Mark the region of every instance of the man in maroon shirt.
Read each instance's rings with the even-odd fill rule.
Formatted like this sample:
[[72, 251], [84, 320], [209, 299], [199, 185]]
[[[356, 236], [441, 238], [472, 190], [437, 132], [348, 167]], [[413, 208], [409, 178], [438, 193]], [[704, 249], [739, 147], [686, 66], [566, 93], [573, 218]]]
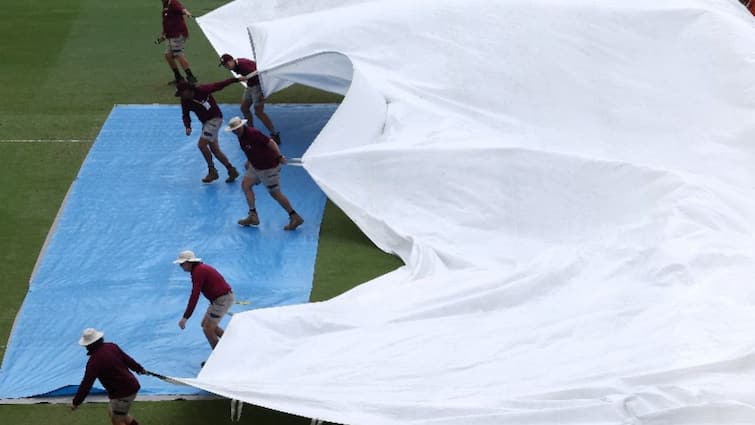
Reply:
[[218, 91], [231, 84], [244, 78], [232, 78], [222, 81], [209, 84], [195, 86], [183, 80], [177, 84], [176, 96], [181, 96], [182, 118], [187, 136], [192, 134], [190, 111], [194, 113], [203, 125], [201, 135], [198, 141], [198, 147], [208, 165], [208, 174], [201, 180], [205, 183], [209, 183], [219, 178], [219, 175], [213, 161], [213, 155], [226, 167], [228, 174], [227, 183], [235, 181], [239, 174], [222, 151], [218, 141], [218, 132], [223, 121], [221, 111], [211, 93]]
[[[253, 117], [250, 110], [250, 106], [254, 104], [254, 111], [257, 116], [270, 133], [271, 137], [279, 144], [281, 143], [279, 132], [276, 130], [270, 118], [264, 111], [265, 98], [261, 88], [259, 75], [255, 74], [247, 80], [247, 85], [243, 95], [240, 109], [244, 117], [251, 126], [253, 122]], [[244, 58], [238, 58], [234, 59], [231, 55], [226, 53], [221, 56], [220, 65], [237, 74], [249, 77], [249, 76], [257, 71], [256, 62], [250, 59]]]
[[177, 0], [162, 0], [162, 32], [157, 42], [167, 41], [166, 49], [164, 55], [166, 61], [174, 73], [174, 80], [170, 83], [175, 84], [183, 80], [183, 76], [179, 72], [176, 61], [180, 64], [186, 73], [189, 82], [196, 83], [197, 79], [191, 72], [189, 63], [184, 54], [184, 45], [189, 36], [188, 29], [185, 22], [184, 16], [192, 17], [191, 13]]
[[279, 175], [282, 165], [288, 161], [281, 153], [277, 144], [273, 139], [269, 138], [253, 127], [246, 125], [247, 120], [243, 120], [238, 117], [233, 117], [225, 131], [231, 131], [237, 135], [241, 149], [247, 157], [246, 170], [241, 185], [247, 201], [249, 209], [248, 216], [238, 221], [241, 226], [258, 225], [259, 221], [255, 206], [255, 197], [252, 187], [260, 183], [264, 184], [271, 196], [285, 209], [289, 216], [289, 222], [283, 230], [294, 230], [304, 222], [303, 218], [293, 209], [288, 199], [281, 191]]
[[751, 13], [755, 14], [755, 1], [747, 0], [740, 0], [740, 4], [741, 2]]
[[75, 411], [88, 395], [96, 378], [98, 379], [105, 389], [110, 400], [108, 413], [113, 425], [138, 425], [137, 421], [128, 414], [131, 405], [135, 399], [140, 386], [138, 380], [130, 371], [131, 370], [143, 375], [146, 371], [142, 366], [120, 349], [119, 345], [104, 342], [104, 333], [92, 328], [87, 328], [82, 333], [78, 344], [85, 347], [90, 358], [87, 362], [85, 374], [72, 401], [71, 409]]
[[197, 258], [192, 251], [182, 251], [174, 262], [180, 266], [184, 271], [191, 274], [192, 290], [185, 312], [179, 322], [179, 328], [184, 329], [187, 321], [192, 315], [197, 304], [200, 293], [209, 300], [210, 304], [202, 320], [201, 325], [205, 335], [213, 350], [225, 331], [218, 325], [234, 302], [234, 296], [231, 287], [217, 270], [209, 265], [202, 263], [201, 258]]

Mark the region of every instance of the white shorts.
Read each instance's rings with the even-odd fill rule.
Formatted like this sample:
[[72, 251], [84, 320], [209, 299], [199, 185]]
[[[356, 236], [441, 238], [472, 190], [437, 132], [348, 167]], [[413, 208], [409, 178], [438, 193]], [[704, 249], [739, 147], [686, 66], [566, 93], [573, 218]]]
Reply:
[[182, 35], [174, 38], [167, 38], [166, 41], [167, 41], [165, 53], [167, 54], [171, 54], [173, 57], [184, 56], [184, 52], [183, 52], [186, 39], [187, 38]]
[[207, 121], [203, 124], [201, 137], [210, 141], [218, 141], [218, 136], [219, 130], [222, 125], [223, 119], [218, 117], [219, 118], [213, 118]]

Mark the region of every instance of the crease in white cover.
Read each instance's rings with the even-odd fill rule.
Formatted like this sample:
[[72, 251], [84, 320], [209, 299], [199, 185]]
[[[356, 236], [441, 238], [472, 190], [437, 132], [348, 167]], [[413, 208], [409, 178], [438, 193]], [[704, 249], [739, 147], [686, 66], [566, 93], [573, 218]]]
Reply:
[[536, 0], [300, 1], [237, 0], [198, 19], [201, 27], [218, 53], [255, 56], [267, 95], [296, 82], [346, 95], [341, 106], [303, 157], [304, 167], [327, 194], [379, 248], [398, 255], [406, 265], [326, 302], [237, 313], [201, 374], [184, 382], [230, 398], [337, 423], [380, 424], [662, 424], [740, 424], [755, 421], [755, 397], [749, 387], [755, 376], [755, 340], [749, 327], [755, 298], [753, 261], [755, 210], [755, 88], [754, 18], [734, 0], [683, 0], [618, 2]]

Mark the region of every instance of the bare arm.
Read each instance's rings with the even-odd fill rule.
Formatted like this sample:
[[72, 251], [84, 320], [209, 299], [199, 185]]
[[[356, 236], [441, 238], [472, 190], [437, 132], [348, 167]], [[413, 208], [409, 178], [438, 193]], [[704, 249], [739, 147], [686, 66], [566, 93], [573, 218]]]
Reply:
[[238, 81], [246, 81], [258, 75], [260, 71], [258, 70], [244, 76], [240, 76], [238, 77]]

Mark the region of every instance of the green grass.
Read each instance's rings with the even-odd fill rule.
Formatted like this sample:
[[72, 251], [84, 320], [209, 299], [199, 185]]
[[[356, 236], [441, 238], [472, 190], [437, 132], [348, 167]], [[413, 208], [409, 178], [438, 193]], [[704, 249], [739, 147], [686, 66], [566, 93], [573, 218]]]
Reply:
[[[0, 336], [3, 340], [0, 356], [5, 352], [5, 342], [27, 289], [30, 275], [48, 231], [70, 184], [89, 147], [82, 143], [0, 143], [0, 153], [6, 164], [0, 168], [0, 181], [13, 183], [4, 185], [0, 191], [0, 260], [7, 266], [0, 268]], [[0, 406], [0, 423], [3, 410]]]
[[396, 257], [383, 254], [362, 234], [341, 210], [329, 203], [325, 211], [325, 215], [321, 228], [321, 235], [315, 271], [314, 286], [311, 296], [311, 301], [320, 301], [329, 299], [344, 292], [348, 285], [347, 281], [358, 275], [358, 282], [363, 282], [379, 276], [402, 265], [401, 261]]
[[[190, 401], [183, 400], [167, 402], [136, 401], [129, 412], [143, 425], [196, 424], [219, 425], [228, 424], [285, 425], [310, 425], [310, 419], [286, 414], [252, 405], [245, 405], [240, 422], [233, 422], [230, 418], [230, 404], [228, 400], [212, 400]], [[0, 405], [0, 419], [3, 424], [22, 425], [50, 425], [109, 424], [106, 405], [102, 403], [86, 403], [74, 412], [66, 405], [61, 404], [45, 405]]]
[[[89, 141], [95, 138], [114, 104], [176, 104], [173, 90], [165, 84], [173, 77], [162, 56], [164, 46], [155, 46], [152, 41], [160, 31], [160, 2], [156, 0], [137, 0], [118, 2], [95, 0], [37, 1], [3, 0], [3, 24], [0, 28], [0, 79], [4, 100], [0, 105], [0, 183], [0, 258], [4, 266], [0, 272], [0, 355], [4, 354], [11, 327], [26, 292], [32, 271], [47, 234], [68, 189], [92, 143], [61, 142], [8, 143], [1, 140], [75, 139]], [[400, 266], [399, 260], [378, 250], [337, 207], [328, 202], [321, 232], [312, 300], [326, 300], [356, 285]], [[230, 423], [227, 400], [203, 401], [137, 402], [132, 411], [144, 424], [215, 424]], [[84, 405], [78, 412], [71, 412], [61, 405], [0, 405], [0, 424], [107, 424], [105, 406], [101, 404]], [[225, 79], [228, 73], [217, 67], [217, 55], [192, 20], [186, 53], [195, 74], [204, 82]], [[339, 102], [339, 96], [299, 86], [294, 86], [272, 96], [270, 101], [285, 103]], [[309, 420], [247, 405], [241, 423], [270, 424], [308, 424]], [[203, 14], [227, 2], [208, 0], [184, 0], [184, 4], [196, 15]], [[221, 91], [216, 97], [221, 103], [238, 103], [240, 89]]]

